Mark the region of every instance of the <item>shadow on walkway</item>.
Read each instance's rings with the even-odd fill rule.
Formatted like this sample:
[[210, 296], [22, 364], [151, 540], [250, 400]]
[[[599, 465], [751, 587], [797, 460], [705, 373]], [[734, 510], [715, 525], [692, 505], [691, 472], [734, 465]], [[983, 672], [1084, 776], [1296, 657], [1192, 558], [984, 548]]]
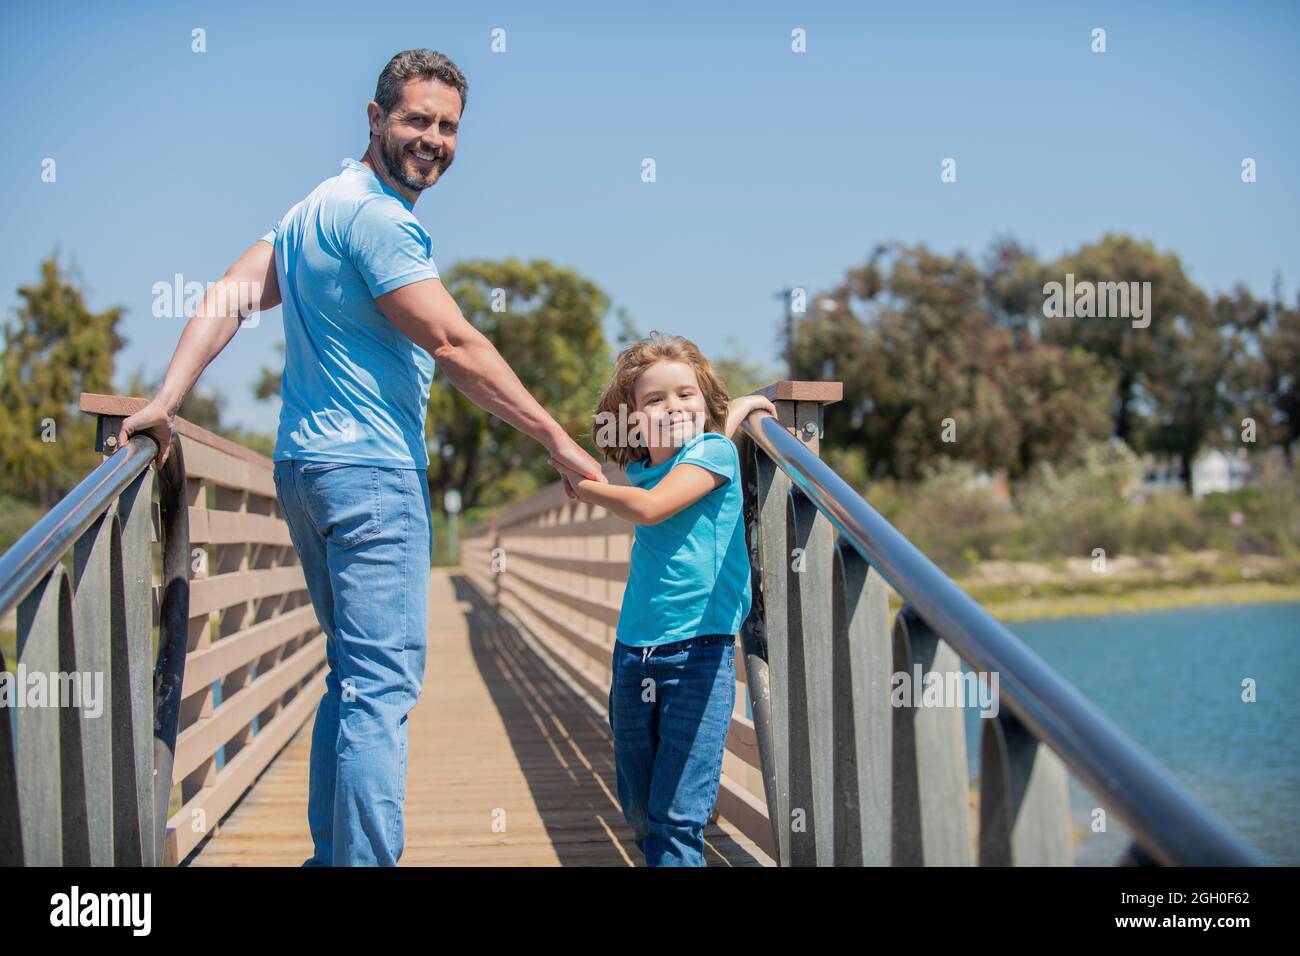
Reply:
[[[468, 603], [466, 614], [471, 649], [478, 670], [504, 725], [517, 760], [526, 777], [535, 804], [561, 865], [645, 865], [618, 803], [611, 730], [602, 714], [598, 713], [554, 673], [550, 667], [461, 574], [450, 575], [457, 600]], [[706, 827], [706, 860], [710, 866], [758, 866], [763, 864], [714, 823]]]

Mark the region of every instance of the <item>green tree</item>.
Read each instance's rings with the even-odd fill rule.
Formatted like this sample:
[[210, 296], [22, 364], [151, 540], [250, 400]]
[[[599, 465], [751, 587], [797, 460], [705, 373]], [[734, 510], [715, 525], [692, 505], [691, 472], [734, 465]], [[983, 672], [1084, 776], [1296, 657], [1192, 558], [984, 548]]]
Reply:
[[1145, 327], [1135, 326], [1131, 318], [1063, 315], [1043, 319], [1043, 340], [1067, 348], [1079, 347], [1097, 357], [1114, 382], [1113, 433], [1131, 447], [1184, 455], [1204, 438], [1212, 420], [1215, 403], [1210, 395], [1217, 383], [1223, 357], [1214, 344], [1215, 330], [1208, 298], [1186, 275], [1176, 254], [1158, 252], [1150, 242], [1141, 242], [1125, 235], [1110, 234], [1060, 258], [1043, 272], [1047, 279], [1064, 284], [1070, 274], [1076, 288], [1082, 283], [1150, 283]]
[[1264, 397], [1271, 412], [1274, 440], [1283, 449], [1289, 465], [1293, 459], [1294, 448], [1300, 437], [1300, 294], [1293, 306], [1287, 307], [1276, 299], [1267, 324], [1261, 330], [1261, 355], [1264, 368]]
[[1094, 358], [1079, 348], [1068, 350], [1029, 339], [1022, 348], [1012, 351], [1005, 360], [1006, 375], [1001, 384], [1011, 413], [1017, 424], [1013, 459], [1008, 470], [1011, 478], [1025, 478], [1039, 462], [1065, 462], [1078, 455], [1081, 447], [1107, 438], [1111, 431], [1110, 399], [1115, 387], [1109, 375]]
[[5, 348], [0, 360], [0, 458], [3, 462], [4, 492], [49, 507], [56, 503], [100, 461], [94, 449], [94, 419], [77, 411], [80, 392], [111, 392], [115, 355], [125, 342], [117, 330], [125, 309], [116, 306], [96, 313], [86, 305], [79, 272], [73, 264], [65, 275], [55, 254], [41, 263], [39, 282], [18, 289], [22, 303], [16, 311], [16, 321], [4, 325]]
[[1010, 330], [1015, 345], [1020, 348], [1040, 338], [1043, 300], [1042, 286], [1045, 280], [1045, 268], [1032, 252], [1010, 237], [997, 237], [984, 255], [983, 269], [986, 298], [994, 323]]
[[811, 297], [816, 306], [796, 327], [796, 370], [801, 377], [844, 381], [844, 406], [827, 418], [828, 444], [833, 448], [862, 447], [869, 477], [915, 480], [938, 458], [962, 459], [988, 471], [1006, 469], [1012, 476], [1025, 472], [1037, 459], [1106, 429], [1105, 396], [1098, 394], [1094, 380], [1101, 370], [1087, 357], [1036, 341], [1033, 322], [1008, 318], [1027, 311], [1026, 276], [1032, 274], [1032, 256], [1005, 240], [991, 254], [994, 265], [983, 268], [964, 253], [941, 257], [923, 246], [881, 245], [834, 290]]
[[1191, 466], [1199, 451], [1210, 439], [1223, 432], [1230, 413], [1231, 402], [1223, 383], [1230, 375], [1233, 358], [1230, 340], [1210, 321], [1208, 303], [1205, 312], [1196, 314], [1190, 321], [1179, 323], [1175, 341], [1162, 348], [1151, 368], [1151, 375], [1146, 387], [1151, 399], [1151, 413], [1139, 433], [1139, 447], [1172, 457], [1179, 461], [1183, 483], [1191, 491]]
[[1250, 418], [1255, 422], [1255, 440], [1260, 446], [1277, 445], [1291, 463], [1296, 440], [1300, 438], [1300, 295], [1294, 306], [1288, 307], [1276, 289], [1272, 302], [1254, 298], [1243, 285], [1238, 285], [1230, 295], [1218, 295], [1214, 305], [1217, 323], [1230, 333], [1230, 346], [1234, 359], [1225, 381], [1229, 410], [1222, 436], [1228, 441], [1240, 441], [1243, 419]]
[[255, 383], [253, 391], [255, 398], [260, 401], [268, 401], [273, 397], [279, 397], [281, 393], [281, 379], [283, 370], [285, 354], [285, 342], [281, 340], [275, 344], [275, 349], [279, 356], [278, 368], [264, 367], [260, 369], [259, 380]]

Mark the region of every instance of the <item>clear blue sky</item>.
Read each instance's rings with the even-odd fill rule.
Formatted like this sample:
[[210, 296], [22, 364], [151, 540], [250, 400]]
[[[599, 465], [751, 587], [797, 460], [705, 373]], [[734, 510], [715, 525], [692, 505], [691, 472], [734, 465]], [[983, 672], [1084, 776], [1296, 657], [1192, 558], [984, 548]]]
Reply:
[[[735, 350], [774, 365], [783, 286], [829, 287], [882, 240], [920, 241], [943, 252], [982, 252], [997, 234], [1011, 234], [1049, 258], [1114, 229], [1178, 253], [1192, 278], [1213, 294], [1241, 281], [1262, 295], [1281, 271], [1288, 296], [1298, 288], [1300, 193], [1300, 74], [1295, 59], [1300, 10], [1296, 3], [906, 4], [747, 4], [704, 13], [700, 4], [429, 4], [324, 2], [13, 3], [0, 12], [3, 229], [0, 233], [0, 290], [6, 315], [55, 247], [79, 264], [93, 308], [127, 307], [118, 385], [139, 365], [160, 376], [184, 321], [151, 316], [155, 281], [214, 279], [291, 205], [365, 148], [365, 108], [382, 65], [399, 49], [424, 46], [448, 53], [468, 76], [470, 91], [454, 167], [416, 205], [443, 271], [465, 258], [545, 257], [593, 279], [642, 327], [688, 333], [710, 354]], [[250, 387], [281, 335], [278, 309], [239, 334], [199, 383], [224, 393], [233, 422], [272, 432], [278, 409], [252, 401]], [[1258, 183], [1242, 185], [1239, 164], [1247, 155], [1258, 160]], [[944, 157], [958, 159], [958, 183], [939, 182]], [[1107, 30], [1107, 53], [1090, 52], [1092, 28]], [[658, 182], [640, 182], [642, 158], [656, 159]], [[806, 29], [808, 53], [790, 52], [790, 32]], [[491, 53], [491, 30], [506, 29], [507, 53]], [[194, 27], [206, 30], [207, 53], [190, 52]], [[45, 157], [57, 160], [57, 183], [40, 180]]]

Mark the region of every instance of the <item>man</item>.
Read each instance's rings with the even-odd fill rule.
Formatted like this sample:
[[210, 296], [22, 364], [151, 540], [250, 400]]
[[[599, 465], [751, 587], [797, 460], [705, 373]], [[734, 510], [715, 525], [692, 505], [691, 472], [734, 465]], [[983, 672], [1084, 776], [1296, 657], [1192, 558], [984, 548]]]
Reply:
[[395, 865], [404, 847], [407, 716], [421, 689], [426, 654], [430, 524], [424, 421], [434, 361], [451, 383], [482, 408], [545, 445], [554, 463], [603, 481], [601, 469], [530, 395], [490, 342], [467, 321], [437, 276], [429, 236], [411, 212], [421, 192], [438, 182], [453, 162], [468, 84], [453, 62], [438, 52], [414, 49], [397, 54], [383, 70], [368, 110], [370, 138], [363, 162], [345, 161], [342, 173], [322, 183], [237, 260], [186, 325], [157, 397], [123, 424], [119, 442], [140, 431], [158, 437], [165, 462], [175, 413], [203, 370], [237, 332], [239, 317], [283, 302], [286, 353], [280, 421], [273, 460], [277, 493], [327, 644], [327, 688], [313, 727], [308, 815], [315, 852], [303, 865]]

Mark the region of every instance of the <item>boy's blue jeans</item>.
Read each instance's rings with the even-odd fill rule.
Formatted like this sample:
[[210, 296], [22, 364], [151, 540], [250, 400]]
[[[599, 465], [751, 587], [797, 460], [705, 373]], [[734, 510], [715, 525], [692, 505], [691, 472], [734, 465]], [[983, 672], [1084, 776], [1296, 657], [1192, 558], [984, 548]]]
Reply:
[[613, 732], [618, 793], [623, 812], [648, 866], [705, 866], [703, 832], [716, 801], [726, 740], [735, 701], [735, 635], [704, 635], [654, 647], [636, 648], [614, 641], [608, 718]]
[[407, 767], [407, 716], [420, 694], [426, 661], [428, 593], [431, 558], [429, 494], [425, 474], [419, 470], [308, 461], [278, 461], [273, 468], [277, 496], [302, 566], [313, 606], [327, 640], [327, 686], [316, 713], [310, 752], [308, 818], [315, 851], [303, 866], [396, 865], [404, 846], [403, 810]]

